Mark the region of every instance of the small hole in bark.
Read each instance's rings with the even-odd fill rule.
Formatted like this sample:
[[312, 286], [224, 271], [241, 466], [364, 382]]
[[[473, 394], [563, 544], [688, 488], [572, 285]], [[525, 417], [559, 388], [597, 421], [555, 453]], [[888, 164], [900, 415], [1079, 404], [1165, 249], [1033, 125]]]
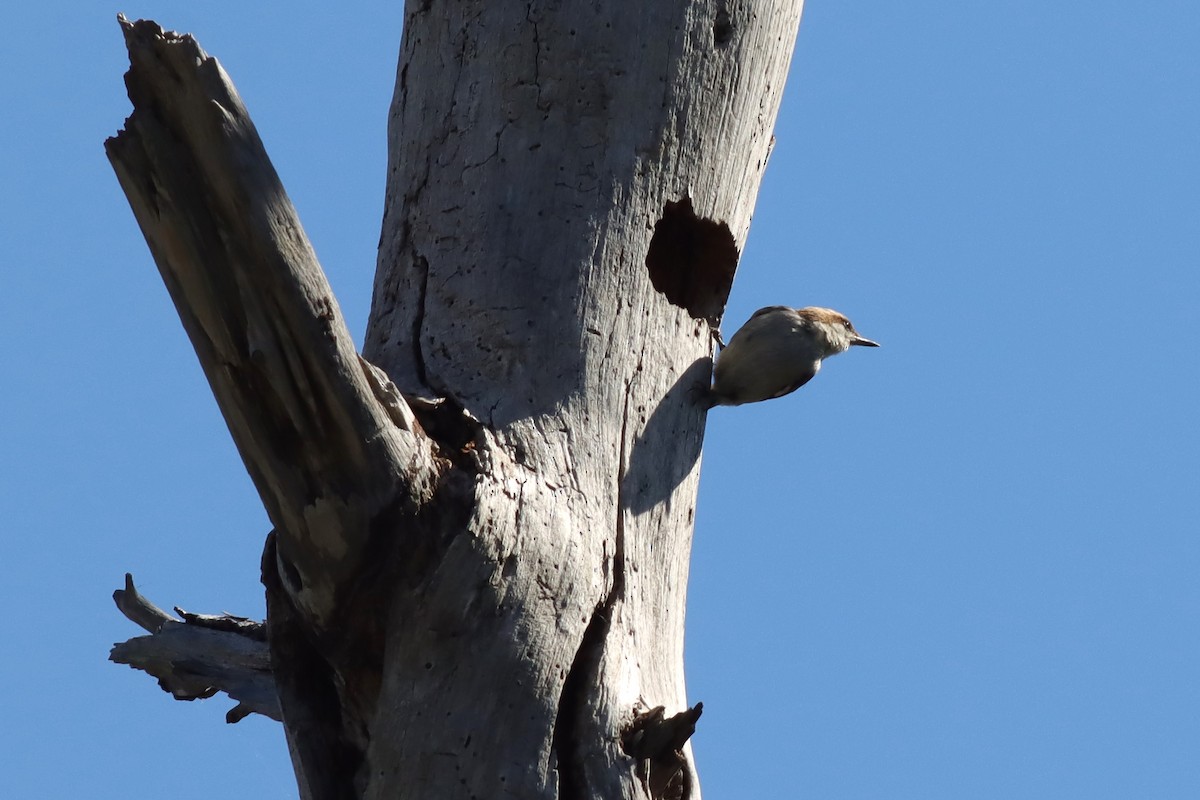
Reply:
[[701, 218], [696, 215], [690, 198], [684, 197], [680, 202], [666, 203], [662, 217], [656, 224], [646, 257], [646, 263], [653, 286], [672, 303], [685, 309], [696, 319], [719, 318], [730, 291], [739, 255], [732, 233], [724, 222]]
[[716, 14], [713, 27], [714, 44], [718, 47], [723, 47], [731, 41], [733, 34], [734, 27], [730, 16], [725, 10], [721, 10]]

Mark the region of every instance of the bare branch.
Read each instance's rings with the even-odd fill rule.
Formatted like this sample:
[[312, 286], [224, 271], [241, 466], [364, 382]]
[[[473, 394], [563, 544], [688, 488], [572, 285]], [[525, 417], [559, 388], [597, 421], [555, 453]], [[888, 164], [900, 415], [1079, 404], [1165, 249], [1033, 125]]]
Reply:
[[239, 702], [227, 715], [227, 722], [236, 722], [251, 713], [259, 713], [279, 721], [281, 717], [269, 655], [262, 624], [230, 615], [198, 615], [182, 612], [184, 622], [171, 617], [138, 593], [130, 574], [126, 574], [125, 589], [113, 593], [118, 608], [130, 619], [151, 632], [149, 636], [136, 637], [113, 647], [109, 659], [142, 670], [157, 678], [160, 686], [179, 700], [206, 699], [221, 690]]
[[162, 628], [165, 623], [181, 621], [173, 617], [145, 598], [137, 591], [131, 573], [125, 573], [125, 589], [118, 589], [113, 594], [113, 598], [119, 610], [129, 619], [151, 633], [155, 633]]
[[131, 22], [120, 17], [132, 65], [125, 78], [134, 110], [122, 132], [106, 142], [106, 149], [249, 472], [280, 537], [278, 551], [286, 592], [319, 629], [333, 626], [337, 591], [357, 572], [373, 525], [382, 517], [416, 507], [430, 496], [436, 476], [429, 440], [414, 427], [412, 412], [384, 374], [363, 367], [328, 283], [240, 97], [218, 62], [205, 53], [191, 36], [166, 32], [150, 21]]

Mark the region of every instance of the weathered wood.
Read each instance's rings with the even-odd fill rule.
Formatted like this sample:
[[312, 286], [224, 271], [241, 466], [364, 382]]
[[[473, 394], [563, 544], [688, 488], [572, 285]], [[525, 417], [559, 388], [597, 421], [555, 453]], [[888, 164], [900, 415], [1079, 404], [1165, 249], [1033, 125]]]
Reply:
[[682, 659], [686, 583], [705, 412], [695, 390], [709, 381], [711, 348], [759, 188], [802, 0], [768, 0], [751, 8], [678, 0], [613, 8], [575, 0], [544, 6], [410, 1], [391, 120], [387, 201], [365, 357], [357, 359], [334, 300], [236, 93], [223, 72], [190, 38], [123, 21], [132, 64], [128, 80], [135, 112], [108, 150], [275, 529], [262, 560], [275, 684], [303, 798], [699, 798], [688, 741], [701, 707], [688, 710]]
[[113, 594], [114, 601], [120, 611], [130, 620], [151, 633], [156, 633], [165, 624], [169, 622], [179, 623], [180, 619], [173, 617], [143, 596], [137, 591], [131, 574], [126, 572], [124, 589], [115, 590]]
[[[376, 395], [320, 266], [242, 102], [219, 64], [203, 52], [192, 37], [165, 32], [153, 22], [121, 20], [132, 65], [125, 79], [135, 110], [106, 148], [240, 452], [280, 538], [279, 554], [289, 593], [318, 629], [335, 627], [339, 592], [359, 570], [372, 524], [430, 491], [435, 475], [428, 443], [411, 431], [402, 431]], [[395, 478], [401, 474], [409, 478], [401, 488]]]
[[623, 750], [638, 761], [637, 773], [651, 796], [679, 800], [691, 796], [693, 789], [689, 782], [692, 777], [687, 768], [688, 760], [683, 748], [695, 731], [696, 723], [703, 711], [703, 703], [698, 703], [693, 707], [666, 718], [664, 706], [659, 706], [644, 714], [640, 714], [623, 734]]
[[110, 653], [110, 660], [142, 670], [157, 678], [161, 687], [179, 700], [206, 699], [221, 691], [240, 702], [226, 714], [227, 721], [235, 723], [250, 713], [259, 713], [279, 721], [281, 717], [263, 624], [230, 615], [196, 615], [176, 609], [183, 619], [173, 618], [138, 593], [130, 574], [126, 574], [125, 587], [114, 592], [114, 601], [125, 616], [150, 632], [150, 636], [137, 637], [115, 645]]
[[[775, 0], [747, 5], [681, 0], [615, 6], [583, 1], [528, 5], [478, 2], [425, 3], [409, 1], [389, 134], [390, 152], [385, 220], [364, 355], [387, 371], [405, 394], [444, 398], [479, 419], [494, 441], [493, 470], [476, 478], [470, 517], [432, 576], [396, 597], [392, 619], [433, 620], [429, 625], [392, 625], [388, 631], [383, 687], [367, 760], [373, 798], [491, 796], [498, 782], [521, 797], [641, 797], [645, 791], [621, 745], [621, 733], [640, 712], [661, 705], [670, 715], [688, 708], [682, 666], [685, 593], [704, 418], [691, 389], [709, 379], [712, 323], [720, 319], [762, 175], [801, 10], [800, 0]], [[436, 724], [412, 724], [433, 708], [443, 714]], [[691, 797], [699, 797], [689, 753], [686, 766]]]

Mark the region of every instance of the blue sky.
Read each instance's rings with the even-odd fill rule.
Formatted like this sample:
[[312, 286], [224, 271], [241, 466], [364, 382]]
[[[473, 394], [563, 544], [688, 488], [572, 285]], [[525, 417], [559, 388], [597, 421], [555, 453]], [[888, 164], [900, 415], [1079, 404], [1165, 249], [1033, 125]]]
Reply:
[[[694, 744], [707, 797], [918, 798], [1200, 798], [1200, 490], [1196, 321], [1200, 289], [1200, 6], [1190, 2], [810, 2], [806, 8], [773, 156], [726, 317], [728, 334], [762, 304], [831, 305], [885, 347], [841, 355], [796, 395], [710, 415], [690, 589], [687, 655], [690, 697], [706, 704]], [[294, 797], [280, 728], [257, 717], [227, 727], [224, 700], [176, 704], [143, 676], [104, 661], [112, 643], [137, 633], [109, 601], [127, 569], [159, 604], [261, 616], [258, 555], [268, 524], [101, 148], [129, 111], [121, 79], [126, 63], [115, 11], [193, 32], [235, 78], [358, 336], [365, 325], [382, 201], [386, 117], [402, 15], [397, 3], [269, 4], [158, 2], [111, 8], [75, 1], [31, 5], [0, 30], [0, 208], [0, 407], [2, 642], [0, 700], [3, 797]]]

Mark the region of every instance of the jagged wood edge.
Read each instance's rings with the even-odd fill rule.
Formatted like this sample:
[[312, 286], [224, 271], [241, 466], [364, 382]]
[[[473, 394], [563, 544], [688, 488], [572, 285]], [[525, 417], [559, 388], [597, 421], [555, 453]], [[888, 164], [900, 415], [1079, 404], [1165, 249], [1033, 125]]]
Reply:
[[[388, 376], [359, 357], [327, 281], [245, 107], [224, 70], [189, 36], [166, 31], [150, 20], [133, 22], [118, 16], [131, 61], [125, 83], [134, 109], [121, 132], [104, 145], [249, 473], [276, 528], [270, 551], [268, 605], [295, 623], [286, 633], [341, 641], [347, 637], [360, 575], [373, 532], [395, 530], [394, 516], [419, 509], [432, 494], [445, 462]], [[303, 796], [312, 796], [301, 770], [309, 744], [291, 730], [294, 716], [301, 728], [309, 700], [291, 694], [299, 684], [295, 665], [281, 660], [270, 673], [266, 652], [291, 644], [273, 635], [268, 645], [238, 631], [182, 623], [133, 592], [116, 602], [152, 634], [117, 645], [111, 657], [157, 675], [164, 689], [185, 700], [226, 691], [240, 703], [226, 716], [230, 722], [256, 712], [284, 721]], [[230, 671], [225, 656], [249, 672]]]
[[363, 565], [370, 535], [381, 520], [418, 506], [432, 494], [441, 469], [432, 444], [387, 376], [360, 359], [329, 285], [245, 107], [224, 70], [190, 36], [167, 32], [151, 21], [120, 19], [131, 61], [125, 80], [134, 110], [121, 131], [104, 145], [246, 466], [277, 532], [281, 587], [315, 633], [341, 630], [339, 615]]
[[115, 644], [110, 653], [110, 660], [147, 672], [157, 678], [161, 688], [178, 700], [206, 699], [221, 691], [238, 702], [226, 715], [226, 721], [234, 724], [254, 712], [278, 721], [282, 720], [263, 624], [231, 615], [200, 615], [181, 612], [183, 619], [173, 618], [138, 592], [131, 574], [126, 573], [124, 588], [114, 591], [113, 598], [119, 610], [129, 619], [151, 633]]

